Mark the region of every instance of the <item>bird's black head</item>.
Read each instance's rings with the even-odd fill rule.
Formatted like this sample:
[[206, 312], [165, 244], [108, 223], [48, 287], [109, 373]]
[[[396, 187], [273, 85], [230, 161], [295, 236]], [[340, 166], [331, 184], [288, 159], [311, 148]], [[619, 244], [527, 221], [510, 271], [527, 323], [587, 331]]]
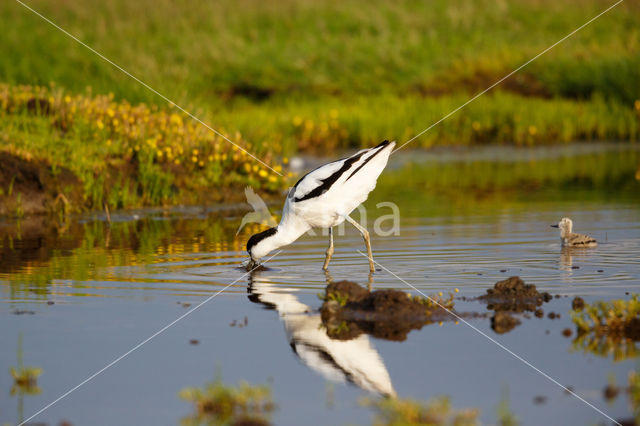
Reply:
[[252, 248], [264, 239], [269, 237], [273, 235], [277, 232], [277, 227], [273, 227], [266, 230], [251, 236], [247, 243], [246, 249], [253, 260]]

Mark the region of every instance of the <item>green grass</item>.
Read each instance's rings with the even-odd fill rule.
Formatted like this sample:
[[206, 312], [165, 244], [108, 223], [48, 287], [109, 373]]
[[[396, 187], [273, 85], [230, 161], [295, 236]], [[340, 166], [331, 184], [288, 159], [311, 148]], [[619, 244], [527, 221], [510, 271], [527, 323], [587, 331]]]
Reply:
[[[386, 139], [405, 142], [609, 6], [605, 0], [586, 0], [577, 7], [571, 2], [506, 0], [489, 8], [479, 0], [417, 2], [413, 0], [373, 3], [295, 0], [267, 3], [256, 0], [206, 2], [200, 0], [183, 7], [173, 1], [50, 2], [35, 0], [28, 3], [50, 19], [272, 165], [300, 151], [335, 157], [337, 150], [369, 146]], [[267, 170], [244, 169], [243, 159], [228, 161], [213, 157], [216, 149], [232, 155], [229, 144], [169, 106], [166, 102], [16, 2], [2, 2], [0, 12], [4, 18], [0, 23], [0, 82], [5, 92], [44, 91], [55, 98], [55, 120], [4, 104], [0, 116], [0, 148], [28, 158], [45, 158], [53, 168], [69, 168], [82, 180], [84, 200], [79, 209], [125, 208], [147, 205], [211, 202], [209, 188], [216, 188], [217, 200], [225, 199], [225, 189], [249, 185], [276, 192], [289, 183]], [[640, 12], [636, 3], [626, 1], [413, 142], [411, 147], [494, 144], [526, 146], [596, 140], [636, 141], [640, 136]], [[140, 132], [123, 132], [113, 121], [123, 122], [122, 113], [148, 120]], [[168, 146], [174, 149], [173, 164], [156, 152]], [[23, 200], [12, 199], [14, 214], [22, 213]], [[191, 161], [193, 150], [208, 154]], [[118, 113], [115, 117], [107, 115], [109, 107]]]
[[[240, 132], [255, 145], [284, 145], [285, 154], [323, 142], [323, 148], [364, 146], [385, 139], [407, 140], [469, 98], [590, 19], [611, 4], [602, 0], [587, 0], [577, 8], [571, 1], [506, 1], [489, 8], [479, 0], [418, 2], [412, 0], [370, 3], [365, 9], [359, 2], [285, 0], [272, 5], [256, 0], [209, 2], [197, 1], [184, 8], [168, 0], [51, 3], [37, 0], [29, 4], [167, 96], [204, 117], [216, 128]], [[600, 138], [637, 140], [639, 126], [633, 102], [640, 99], [640, 17], [637, 4], [626, 1], [536, 61], [495, 90], [512, 94], [486, 97], [418, 141], [414, 145], [486, 143], [497, 140], [522, 144]], [[74, 93], [115, 93], [115, 98], [164, 106], [165, 102], [15, 2], [1, 4], [0, 43], [4, 56], [0, 64], [0, 80], [13, 84], [48, 84], [51, 80]], [[292, 123], [301, 121], [315, 124], [304, 133]], [[336, 110], [337, 120], [329, 117]]]

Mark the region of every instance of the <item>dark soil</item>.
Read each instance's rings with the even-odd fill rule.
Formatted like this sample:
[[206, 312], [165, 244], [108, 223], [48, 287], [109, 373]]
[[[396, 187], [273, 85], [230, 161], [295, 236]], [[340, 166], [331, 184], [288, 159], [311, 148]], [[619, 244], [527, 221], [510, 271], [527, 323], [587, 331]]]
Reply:
[[620, 392], [620, 388], [614, 385], [610, 384], [604, 388], [603, 393], [604, 398], [608, 401], [612, 401], [613, 400], [617, 397]]
[[577, 311], [581, 311], [584, 307], [584, 301], [583, 299], [579, 297], [575, 297], [572, 302], [572, 309]]
[[547, 397], [542, 395], [537, 395], [539, 396], [535, 396], [533, 402], [538, 405], [539, 405], [543, 404], [547, 402]]
[[67, 168], [61, 167], [53, 168], [47, 161], [27, 159], [7, 152], [0, 151], [0, 215], [13, 216], [52, 213], [61, 210], [65, 212], [79, 211], [83, 203], [83, 191], [82, 184], [79, 178]]
[[519, 319], [510, 314], [514, 313], [533, 312], [536, 317], [540, 318], [545, 314], [539, 306], [553, 298], [549, 293], [541, 293], [537, 291], [535, 285], [527, 284], [518, 276], [513, 276], [505, 280], [496, 283], [493, 288], [487, 290], [487, 294], [479, 297], [478, 300], [488, 302], [487, 308], [496, 312], [491, 320], [491, 326], [494, 331], [499, 334], [505, 333], [511, 330], [521, 323]]
[[487, 289], [487, 294], [477, 298], [488, 303], [488, 309], [496, 311], [501, 311], [520, 312], [529, 311], [534, 312], [544, 303], [552, 299], [552, 296], [546, 292], [541, 293], [537, 291], [536, 286], [532, 284], [525, 284], [523, 280], [517, 276], [513, 276], [505, 280], [497, 282], [492, 289]]
[[444, 309], [431, 303], [426, 299], [414, 297], [405, 292], [394, 290], [382, 290], [371, 292], [353, 282], [347, 281], [341, 281], [327, 285], [325, 296], [325, 301], [321, 308], [321, 318], [330, 338], [341, 340], [350, 340], [364, 333], [383, 339], [397, 341], [404, 341], [408, 333], [414, 329], [420, 329], [425, 325], [435, 322], [454, 319], [454, 317]]
[[497, 311], [491, 319], [491, 327], [496, 333], [501, 334], [505, 333], [509, 331], [514, 328], [521, 323], [520, 320], [512, 316], [509, 312], [505, 311]]
[[640, 341], [640, 318], [634, 318], [624, 327], [624, 336], [635, 341]]

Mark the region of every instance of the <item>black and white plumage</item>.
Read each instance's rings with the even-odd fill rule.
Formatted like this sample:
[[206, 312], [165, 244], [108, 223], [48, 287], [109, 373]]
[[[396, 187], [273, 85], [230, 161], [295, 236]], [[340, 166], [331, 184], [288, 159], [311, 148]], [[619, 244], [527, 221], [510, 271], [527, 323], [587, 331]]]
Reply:
[[311, 228], [329, 228], [330, 243], [323, 268], [326, 270], [333, 253], [333, 235], [331, 229], [346, 220], [355, 226], [362, 234], [367, 247], [371, 272], [375, 271], [368, 231], [348, 216], [355, 208], [367, 199], [369, 193], [375, 188], [377, 179], [383, 170], [396, 143], [385, 141], [375, 147], [362, 150], [349, 157], [329, 163], [319, 167], [303, 176], [290, 190], [286, 198], [280, 223], [274, 227], [252, 236], [247, 243], [247, 250], [251, 258], [249, 265], [250, 269], [262, 258], [275, 249], [290, 244]]

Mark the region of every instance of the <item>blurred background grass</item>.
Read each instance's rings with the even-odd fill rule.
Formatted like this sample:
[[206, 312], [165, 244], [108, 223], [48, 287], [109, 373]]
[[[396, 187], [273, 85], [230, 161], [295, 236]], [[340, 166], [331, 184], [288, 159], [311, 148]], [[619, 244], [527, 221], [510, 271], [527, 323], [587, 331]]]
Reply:
[[[272, 3], [253, 0], [179, 3], [167, 0], [115, 1], [105, 2], [32, 0], [28, 4], [160, 92], [258, 153], [274, 165], [299, 152], [335, 156], [335, 150], [368, 146], [385, 139], [405, 141], [608, 7], [613, 2], [594, 0], [580, 2], [545, 0], [523, 1], [504, 0], [488, 5], [480, 0], [375, 2], [287, 0]], [[504, 143], [525, 146], [592, 140], [637, 141], [640, 130], [640, 6], [634, 2], [624, 2], [452, 117], [411, 143], [413, 148]], [[93, 103], [100, 95], [113, 94], [113, 107], [143, 103], [168, 114], [175, 113], [164, 101], [14, 1], [0, 3], [0, 49], [0, 80], [12, 87], [23, 84], [47, 87], [47, 95], [82, 97]], [[61, 130], [55, 126], [37, 125], [24, 132], [25, 114], [4, 109], [0, 117], [0, 142], [11, 152], [45, 153], [46, 161], [71, 168], [94, 192], [96, 185], [86, 183], [101, 171], [102, 146], [114, 136]], [[164, 164], [151, 154], [151, 172], [141, 170], [131, 179], [154, 179], [113, 198], [117, 207], [199, 201], [175, 195], [181, 187], [180, 173], [202, 177], [204, 187], [213, 183], [202, 170]], [[239, 163], [230, 169], [218, 168], [217, 175], [234, 176], [218, 185], [250, 184], [273, 190], [287, 185], [286, 180], [268, 182], [256, 169], [250, 177]], [[130, 164], [136, 146], [145, 146], [133, 137], [109, 150], [111, 156]], [[224, 141], [197, 137], [190, 140], [186, 150], [211, 151], [210, 146]], [[97, 148], [80, 159], [68, 154], [89, 141]], [[88, 194], [91, 207], [109, 196]], [[64, 150], [51, 149], [62, 143]], [[168, 144], [184, 144], [180, 139]]]

